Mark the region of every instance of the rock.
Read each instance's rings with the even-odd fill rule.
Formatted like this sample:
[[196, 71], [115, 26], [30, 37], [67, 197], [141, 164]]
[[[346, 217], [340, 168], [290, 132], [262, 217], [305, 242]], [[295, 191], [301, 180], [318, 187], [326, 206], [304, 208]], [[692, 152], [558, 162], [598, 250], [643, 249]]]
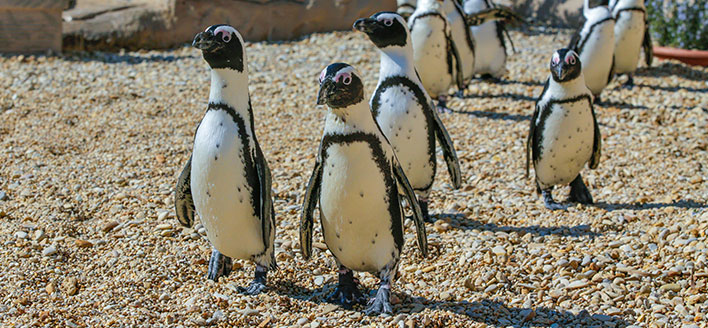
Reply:
[[492, 253], [498, 256], [501, 256], [506, 255], [506, 251], [504, 247], [502, 246], [496, 246], [492, 248]]
[[0, 192], [0, 201], [5, 201], [9, 199], [9, 198], [6, 193], [7, 192], [1, 191]]
[[318, 286], [321, 286], [324, 282], [324, 277], [322, 276], [316, 276], [314, 279], [314, 284]]
[[57, 253], [57, 250], [55, 246], [51, 245], [46, 247], [45, 247], [42, 252], [42, 255], [45, 256], [51, 256]]
[[45, 290], [48, 294], [52, 294], [56, 291], [56, 287], [55, 283], [51, 282], [50, 282], [46, 284]]
[[109, 232], [119, 225], [119, 223], [115, 221], [109, 221], [102, 227], [102, 231], [105, 233]]
[[89, 241], [85, 240], [77, 239], [76, 238], [75, 243], [78, 247], [85, 248], [93, 247], [93, 243]]
[[26, 239], [28, 237], [28, 233], [27, 233], [23, 231], [18, 231], [13, 235], [18, 239]]
[[588, 281], [584, 280], [577, 280], [572, 282], [565, 288], [571, 290], [583, 288], [588, 286], [589, 285]]
[[669, 291], [677, 292], [681, 290], [681, 286], [678, 284], [674, 283], [670, 283], [668, 284], [662, 285], [660, 288], [660, 290], [664, 292]]
[[536, 316], [536, 312], [532, 309], [525, 309], [521, 311], [520, 312], [521, 321], [523, 322], [526, 322], [531, 320]]
[[40, 242], [46, 238], [46, 236], [45, 232], [41, 229], [37, 230], [36, 230], [33, 235], [33, 239], [38, 242]]
[[127, 7], [124, 2], [117, 0], [109, 0], [92, 7], [82, 6], [81, 1], [75, 9], [64, 12], [63, 39], [65, 49], [80, 50], [138, 49], [169, 48], [192, 41], [197, 31], [203, 31], [210, 22], [220, 22], [232, 24], [242, 35], [245, 40], [253, 41], [268, 40], [292, 40], [306, 34], [337, 30], [351, 30], [352, 23], [357, 19], [381, 11], [396, 11], [396, 2], [392, 0], [379, 1], [363, 0], [333, 1], [318, 0], [312, 1], [228, 1], [220, 2], [204, 1], [154, 0], [135, 2]]
[[297, 325], [300, 326], [304, 326], [308, 321], [308, 319], [303, 317], [303, 318], [298, 319], [297, 321]]
[[155, 227], [156, 230], [168, 230], [172, 229], [172, 225], [170, 224], [160, 224]]
[[449, 300], [452, 296], [450, 292], [448, 291], [447, 291], [440, 293], [440, 295], [439, 296], [441, 300]]
[[78, 282], [77, 278], [73, 277], [68, 277], [63, 280], [61, 287], [62, 290], [66, 295], [71, 296], [75, 295], [78, 291], [79, 289]]

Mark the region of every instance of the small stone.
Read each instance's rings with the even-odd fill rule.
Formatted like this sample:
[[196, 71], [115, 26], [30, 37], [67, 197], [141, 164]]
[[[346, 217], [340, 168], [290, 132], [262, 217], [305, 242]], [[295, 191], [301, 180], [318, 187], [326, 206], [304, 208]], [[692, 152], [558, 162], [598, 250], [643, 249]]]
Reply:
[[318, 286], [321, 286], [324, 282], [324, 277], [322, 276], [316, 276], [314, 279], [314, 284]]
[[576, 281], [573, 281], [565, 288], [571, 290], [583, 288], [588, 286], [589, 285], [587, 281], [585, 280], [580, 280]]
[[398, 322], [403, 321], [407, 318], [408, 315], [404, 313], [403, 313], [396, 315], [393, 320], [393, 324], [397, 324]]
[[18, 231], [13, 235], [18, 239], [25, 239], [29, 236], [28, 235], [26, 232], [22, 231]]
[[172, 225], [168, 224], [160, 224], [155, 227], [156, 230], [168, 230], [172, 229]]
[[79, 287], [78, 284], [78, 280], [74, 277], [68, 277], [63, 280], [61, 287], [62, 290], [66, 295], [71, 296], [75, 295], [78, 291]]
[[0, 201], [5, 201], [9, 199], [9, 198], [6, 193], [7, 192], [1, 191], [0, 192]]
[[671, 283], [663, 285], [660, 288], [660, 290], [666, 292], [666, 291], [670, 291], [677, 292], [681, 290], [681, 286], [678, 284], [674, 283]]
[[297, 325], [300, 326], [304, 326], [308, 321], [308, 319], [303, 317], [303, 318], [298, 319], [297, 321]]
[[314, 242], [312, 245], [312, 246], [321, 250], [327, 250], [327, 245], [323, 243], [319, 242]]
[[109, 221], [109, 222], [105, 224], [102, 228], [102, 231], [105, 233], [109, 232], [119, 225], [119, 223], [115, 221]]
[[45, 289], [48, 294], [52, 294], [56, 291], [56, 287], [55, 283], [51, 282], [50, 282], [46, 285]]
[[496, 247], [492, 248], [492, 253], [498, 256], [501, 256], [506, 255], [506, 250], [504, 247], [500, 246], [494, 246]]
[[446, 291], [441, 293], [440, 294], [439, 296], [441, 300], [449, 300], [451, 297], [452, 296], [450, 292]]
[[310, 323], [310, 327], [312, 328], [316, 328], [320, 326], [320, 322], [316, 320]]
[[536, 314], [535, 310], [531, 309], [525, 309], [521, 311], [520, 312], [520, 317], [522, 318], [522, 322], [526, 322], [532, 320], [536, 315]]
[[77, 239], [76, 238], [75, 243], [78, 247], [85, 248], [93, 247], [93, 243], [89, 241], [85, 240]]
[[55, 246], [50, 245], [50, 246], [45, 247], [42, 252], [42, 255], [45, 256], [49, 256], [53, 255], [57, 253], [57, 248], [56, 250]]
[[169, 214], [169, 211], [164, 210], [160, 210], [157, 215], [157, 219], [158, 221], [162, 221], [166, 219]]
[[46, 238], [46, 236], [45, 232], [41, 229], [37, 230], [34, 233], [33, 239], [38, 242], [40, 242]]

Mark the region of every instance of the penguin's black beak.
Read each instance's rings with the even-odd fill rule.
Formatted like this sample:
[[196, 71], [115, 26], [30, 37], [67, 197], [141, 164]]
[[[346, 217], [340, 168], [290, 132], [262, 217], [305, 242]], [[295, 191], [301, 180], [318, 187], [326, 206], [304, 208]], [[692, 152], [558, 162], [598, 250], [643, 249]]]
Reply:
[[379, 26], [378, 27], [379, 22], [376, 20], [372, 18], [362, 18], [355, 21], [355, 22], [353, 26], [354, 29], [368, 34], [374, 32]]
[[192, 46], [198, 49], [205, 51], [214, 51], [220, 48], [219, 43], [211, 32], [199, 32], [195, 37], [193, 41]]
[[334, 82], [330, 79], [326, 79], [321, 83], [317, 99], [317, 105], [321, 105], [326, 104], [328, 103], [332, 94], [334, 90], [335, 86]]

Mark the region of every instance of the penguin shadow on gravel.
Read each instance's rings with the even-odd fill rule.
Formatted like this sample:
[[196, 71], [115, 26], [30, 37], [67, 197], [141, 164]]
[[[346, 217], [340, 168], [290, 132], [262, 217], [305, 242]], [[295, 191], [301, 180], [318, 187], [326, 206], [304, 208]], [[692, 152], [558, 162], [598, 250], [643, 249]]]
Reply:
[[678, 200], [671, 203], [616, 203], [616, 204], [604, 202], [598, 202], [592, 205], [587, 205], [603, 209], [609, 212], [619, 210], [633, 210], [637, 211], [655, 209], [661, 209], [670, 207], [684, 209], [708, 209], [708, 204], [704, 203], [700, 203], [693, 200]]
[[661, 65], [649, 67], [639, 67], [635, 73], [635, 76], [639, 76], [657, 78], [671, 77], [672, 76], [680, 77], [695, 81], [704, 81], [708, 80], [708, 72], [696, 69], [689, 66], [680, 64], [663, 62]]
[[110, 64], [116, 64], [125, 63], [131, 65], [146, 63], [167, 63], [187, 59], [197, 58], [197, 56], [173, 55], [153, 55], [137, 56], [126, 53], [92, 52], [87, 53], [79, 52], [68, 52], [60, 56], [64, 59], [69, 61], [84, 62], [100, 62]]
[[450, 223], [450, 225], [453, 229], [472, 230], [485, 230], [493, 232], [502, 232], [509, 233], [514, 232], [526, 234], [531, 234], [539, 236], [554, 235], [565, 237], [577, 237], [588, 236], [592, 238], [602, 235], [600, 233], [593, 231], [590, 225], [579, 225], [571, 227], [567, 226], [549, 226], [547, 227], [535, 225], [518, 227], [514, 226], [499, 226], [493, 223], [486, 223], [476, 220], [467, 218], [464, 214], [459, 213], [449, 214], [444, 213], [440, 214], [430, 214], [434, 220], [440, 219]]

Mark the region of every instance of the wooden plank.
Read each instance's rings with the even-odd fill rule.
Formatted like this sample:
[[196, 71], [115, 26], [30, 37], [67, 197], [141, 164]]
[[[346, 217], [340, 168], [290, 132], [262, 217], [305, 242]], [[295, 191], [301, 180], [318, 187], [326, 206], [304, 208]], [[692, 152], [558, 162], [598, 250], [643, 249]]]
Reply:
[[70, 0], [0, 0], [0, 9], [21, 8], [51, 9], [58, 9], [62, 10], [67, 9], [69, 4]]
[[61, 9], [6, 9], [0, 8], [0, 52], [5, 53], [32, 53], [43, 52], [50, 50], [57, 52], [61, 52], [62, 32]]

